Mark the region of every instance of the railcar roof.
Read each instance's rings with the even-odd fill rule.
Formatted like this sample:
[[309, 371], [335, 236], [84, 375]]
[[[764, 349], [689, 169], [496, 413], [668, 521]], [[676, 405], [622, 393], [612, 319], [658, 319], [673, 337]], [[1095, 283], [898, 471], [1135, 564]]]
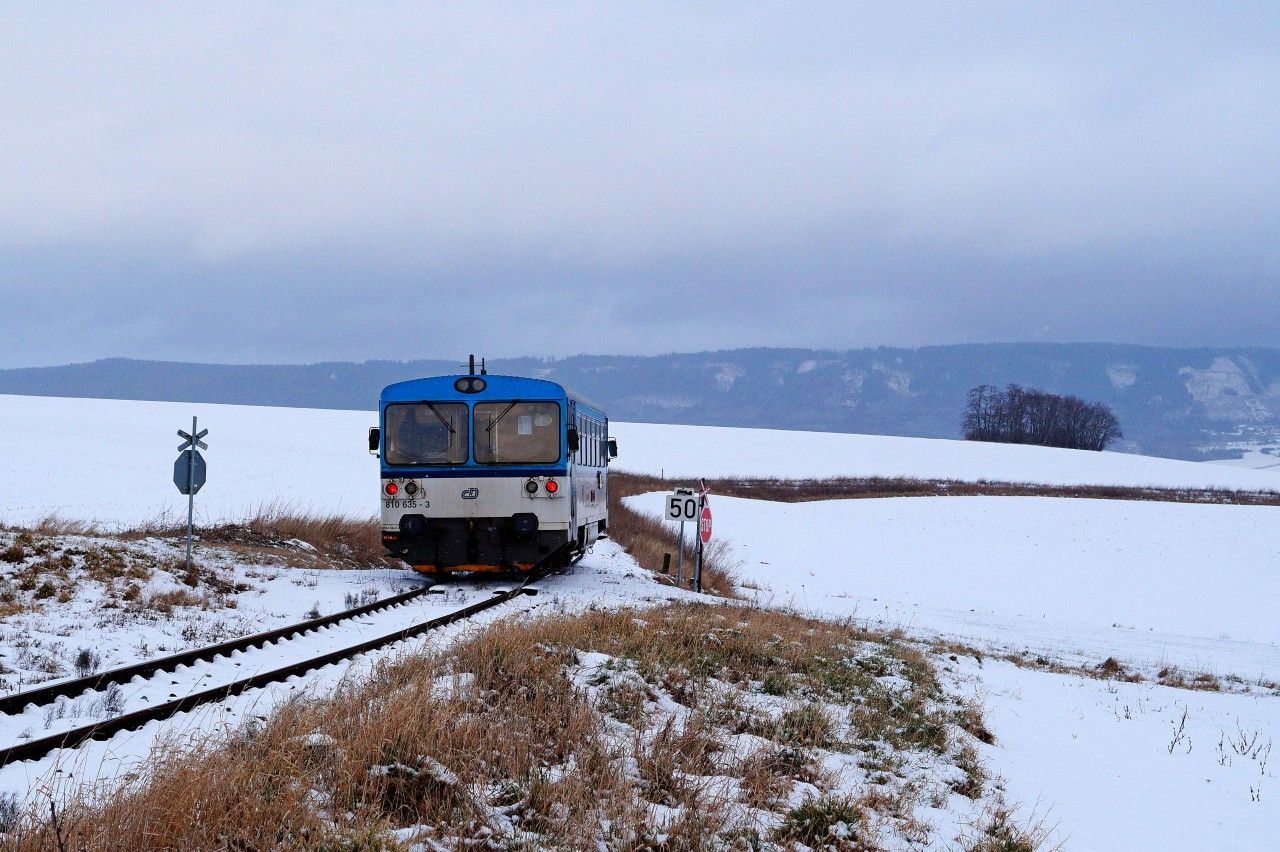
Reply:
[[469, 374], [454, 374], [445, 376], [427, 377], [399, 382], [387, 386], [383, 389], [380, 399], [382, 403], [407, 402], [426, 400], [467, 400], [482, 401], [486, 399], [505, 398], [553, 399], [571, 398], [584, 407], [604, 416], [604, 410], [591, 401], [555, 382], [547, 380], [524, 377], [489, 374], [482, 377], [487, 383], [487, 390], [473, 394], [461, 393], [454, 388], [454, 383]]

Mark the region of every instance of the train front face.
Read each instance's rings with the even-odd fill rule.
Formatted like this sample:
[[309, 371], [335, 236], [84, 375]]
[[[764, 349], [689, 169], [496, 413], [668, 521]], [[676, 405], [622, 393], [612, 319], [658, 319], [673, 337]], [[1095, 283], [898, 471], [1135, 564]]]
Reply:
[[544, 560], [562, 558], [572, 539], [573, 512], [566, 452], [566, 428], [570, 420], [566, 391], [554, 382], [506, 376], [446, 376], [399, 383], [385, 387], [380, 402], [382, 537], [387, 550], [423, 572], [528, 570]]

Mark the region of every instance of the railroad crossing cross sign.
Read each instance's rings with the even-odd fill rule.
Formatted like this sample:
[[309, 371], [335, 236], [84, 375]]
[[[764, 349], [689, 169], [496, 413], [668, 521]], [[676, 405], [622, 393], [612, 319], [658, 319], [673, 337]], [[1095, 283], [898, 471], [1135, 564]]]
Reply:
[[[179, 491], [185, 495], [195, 495], [206, 482], [206, 463], [199, 450], [191, 449], [185, 449], [174, 462], [173, 480]], [[197, 442], [199, 446], [207, 448], [203, 443]]]
[[177, 435], [185, 440], [178, 448], [180, 452], [196, 446], [207, 451], [208, 447], [201, 439], [210, 433], [207, 428], [193, 435], [182, 430], [177, 430]]

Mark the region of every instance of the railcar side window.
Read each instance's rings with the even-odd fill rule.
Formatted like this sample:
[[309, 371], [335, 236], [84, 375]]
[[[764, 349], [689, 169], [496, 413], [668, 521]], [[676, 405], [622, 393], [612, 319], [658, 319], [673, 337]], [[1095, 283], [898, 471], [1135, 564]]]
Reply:
[[560, 460], [561, 421], [559, 405], [553, 402], [488, 402], [477, 404], [474, 409], [474, 458], [477, 463], [490, 464], [549, 463]]
[[389, 405], [385, 412], [386, 435], [386, 460], [389, 465], [457, 465], [466, 463], [468, 446], [468, 421], [466, 404], [456, 403], [414, 403]]

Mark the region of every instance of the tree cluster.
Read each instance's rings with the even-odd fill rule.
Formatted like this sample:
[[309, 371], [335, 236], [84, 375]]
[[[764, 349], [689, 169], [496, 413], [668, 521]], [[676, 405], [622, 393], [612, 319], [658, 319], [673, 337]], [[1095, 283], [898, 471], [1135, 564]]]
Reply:
[[964, 437], [969, 440], [1038, 445], [1075, 449], [1102, 450], [1109, 444], [1123, 436], [1119, 423], [1109, 407], [1101, 403], [1088, 403], [1074, 396], [1064, 396], [1010, 384], [1003, 391], [991, 385], [981, 385], [969, 391], [968, 402], [962, 425]]

